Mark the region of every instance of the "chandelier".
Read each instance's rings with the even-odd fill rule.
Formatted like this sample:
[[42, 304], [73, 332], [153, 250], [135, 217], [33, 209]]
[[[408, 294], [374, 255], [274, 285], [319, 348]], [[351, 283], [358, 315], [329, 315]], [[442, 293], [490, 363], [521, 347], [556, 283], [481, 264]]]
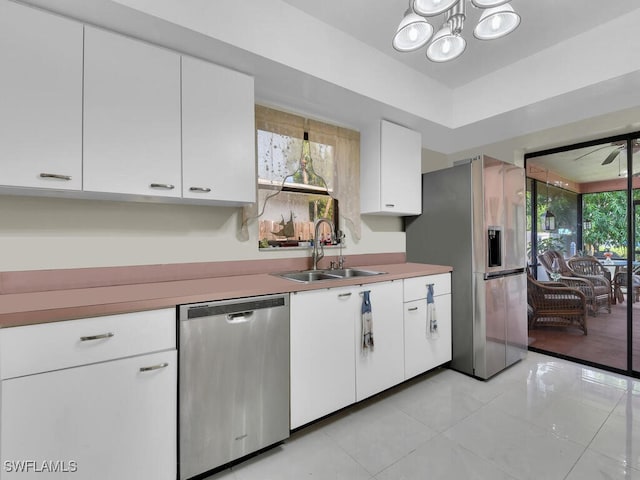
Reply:
[[[427, 45], [426, 55], [428, 59], [434, 62], [445, 62], [455, 59], [463, 53], [466, 47], [466, 41], [461, 35], [466, 17], [466, 0], [410, 0], [409, 6], [393, 38], [393, 47], [400, 52], [410, 52]], [[483, 10], [479, 20], [473, 31], [474, 36], [480, 40], [491, 40], [503, 37], [515, 30], [520, 22], [520, 17], [509, 4], [509, 0], [470, 0], [474, 6]], [[444, 22], [434, 35], [434, 28], [426, 19], [445, 13]]]

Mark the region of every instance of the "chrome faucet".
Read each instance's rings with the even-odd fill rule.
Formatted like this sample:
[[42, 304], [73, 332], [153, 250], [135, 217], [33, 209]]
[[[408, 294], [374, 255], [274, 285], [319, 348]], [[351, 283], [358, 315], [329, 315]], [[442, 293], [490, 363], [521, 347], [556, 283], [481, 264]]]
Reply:
[[335, 239], [335, 229], [333, 223], [329, 219], [325, 218], [320, 218], [315, 222], [314, 231], [313, 245], [312, 256], [312, 269], [317, 270], [318, 261], [324, 257], [324, 249], [322, 244], [320, 251], [318, 251], [319, 235], [319, 228], [322, 223], [328, 224], [331, 230], [331, 240]]
[[343, 250], [344, 242], [346, 236], [342, 230], [338, 230], [334, 233], [336, 233], [336, 241], [338, 242], [339, 246], [339, 254], [337, 262], [337, 268], [340, 269], [344, 269], [345, 260], [346, 260], [343, 254]]

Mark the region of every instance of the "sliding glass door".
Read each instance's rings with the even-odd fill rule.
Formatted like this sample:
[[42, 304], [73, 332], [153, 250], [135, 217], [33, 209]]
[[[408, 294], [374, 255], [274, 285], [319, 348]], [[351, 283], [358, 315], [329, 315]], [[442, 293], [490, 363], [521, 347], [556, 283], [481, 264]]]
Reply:
[[[626, 135], [527, 155], [525, 161], [528, 179], [530, 236], [529, 245], [531, 271], [542, 283], [550, 281], [551, 265], [544, 259], [558, 257], [561, 283], [566, 287], [580, 290], [585, 298], [584, 316], [587, 327], [587, 334], [575, 326], [546, 326], [544, 321], [529, 326], [529, 348], [640, 377], [640, 175], [634, 165], [640, 166], [640, 144], [635, 135]], [[563, 322], [549, 321], [548, 325], [556, 325]], [[553, 294], [561, 294], [561, 290], [549, 291]]]
[[629, 331], [629, 340], [630, 360], [631, 366], [634, 376], [640, 377], [640, 138], [636, 137], [629, 140], [627, 147], [627, 153], [629, 165], [629, 171], [633, 173], [631, 178], [630, 187], [632, 190], [632, 202], [633, 214], [631, 218], [630, 232], [633, 251], [632, 275], [629, 280], [633, 286], [633, 293], [636, 297], [630, 312]]

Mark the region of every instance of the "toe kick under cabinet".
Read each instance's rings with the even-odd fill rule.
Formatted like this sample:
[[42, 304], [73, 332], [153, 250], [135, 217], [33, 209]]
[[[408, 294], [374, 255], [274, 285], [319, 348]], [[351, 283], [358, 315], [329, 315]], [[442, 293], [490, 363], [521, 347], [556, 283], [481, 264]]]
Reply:
[[41, 478], [51, 471], [56, 478], [101, 479], [176, 479], [177, 358], [176, 353], [175, 308], [0, 329], [1, 417], [0, 430], [1, 478]]

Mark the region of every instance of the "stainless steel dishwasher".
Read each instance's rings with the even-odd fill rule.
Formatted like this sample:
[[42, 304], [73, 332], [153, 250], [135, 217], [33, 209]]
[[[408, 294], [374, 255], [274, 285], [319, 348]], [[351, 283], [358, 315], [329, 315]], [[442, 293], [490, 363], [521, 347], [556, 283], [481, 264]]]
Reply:
[[179, 477], [184, 480], [203, 473], [253, 452], [281, 441], [289, 436], [289, 294], [273, 295], [179, 306]]

